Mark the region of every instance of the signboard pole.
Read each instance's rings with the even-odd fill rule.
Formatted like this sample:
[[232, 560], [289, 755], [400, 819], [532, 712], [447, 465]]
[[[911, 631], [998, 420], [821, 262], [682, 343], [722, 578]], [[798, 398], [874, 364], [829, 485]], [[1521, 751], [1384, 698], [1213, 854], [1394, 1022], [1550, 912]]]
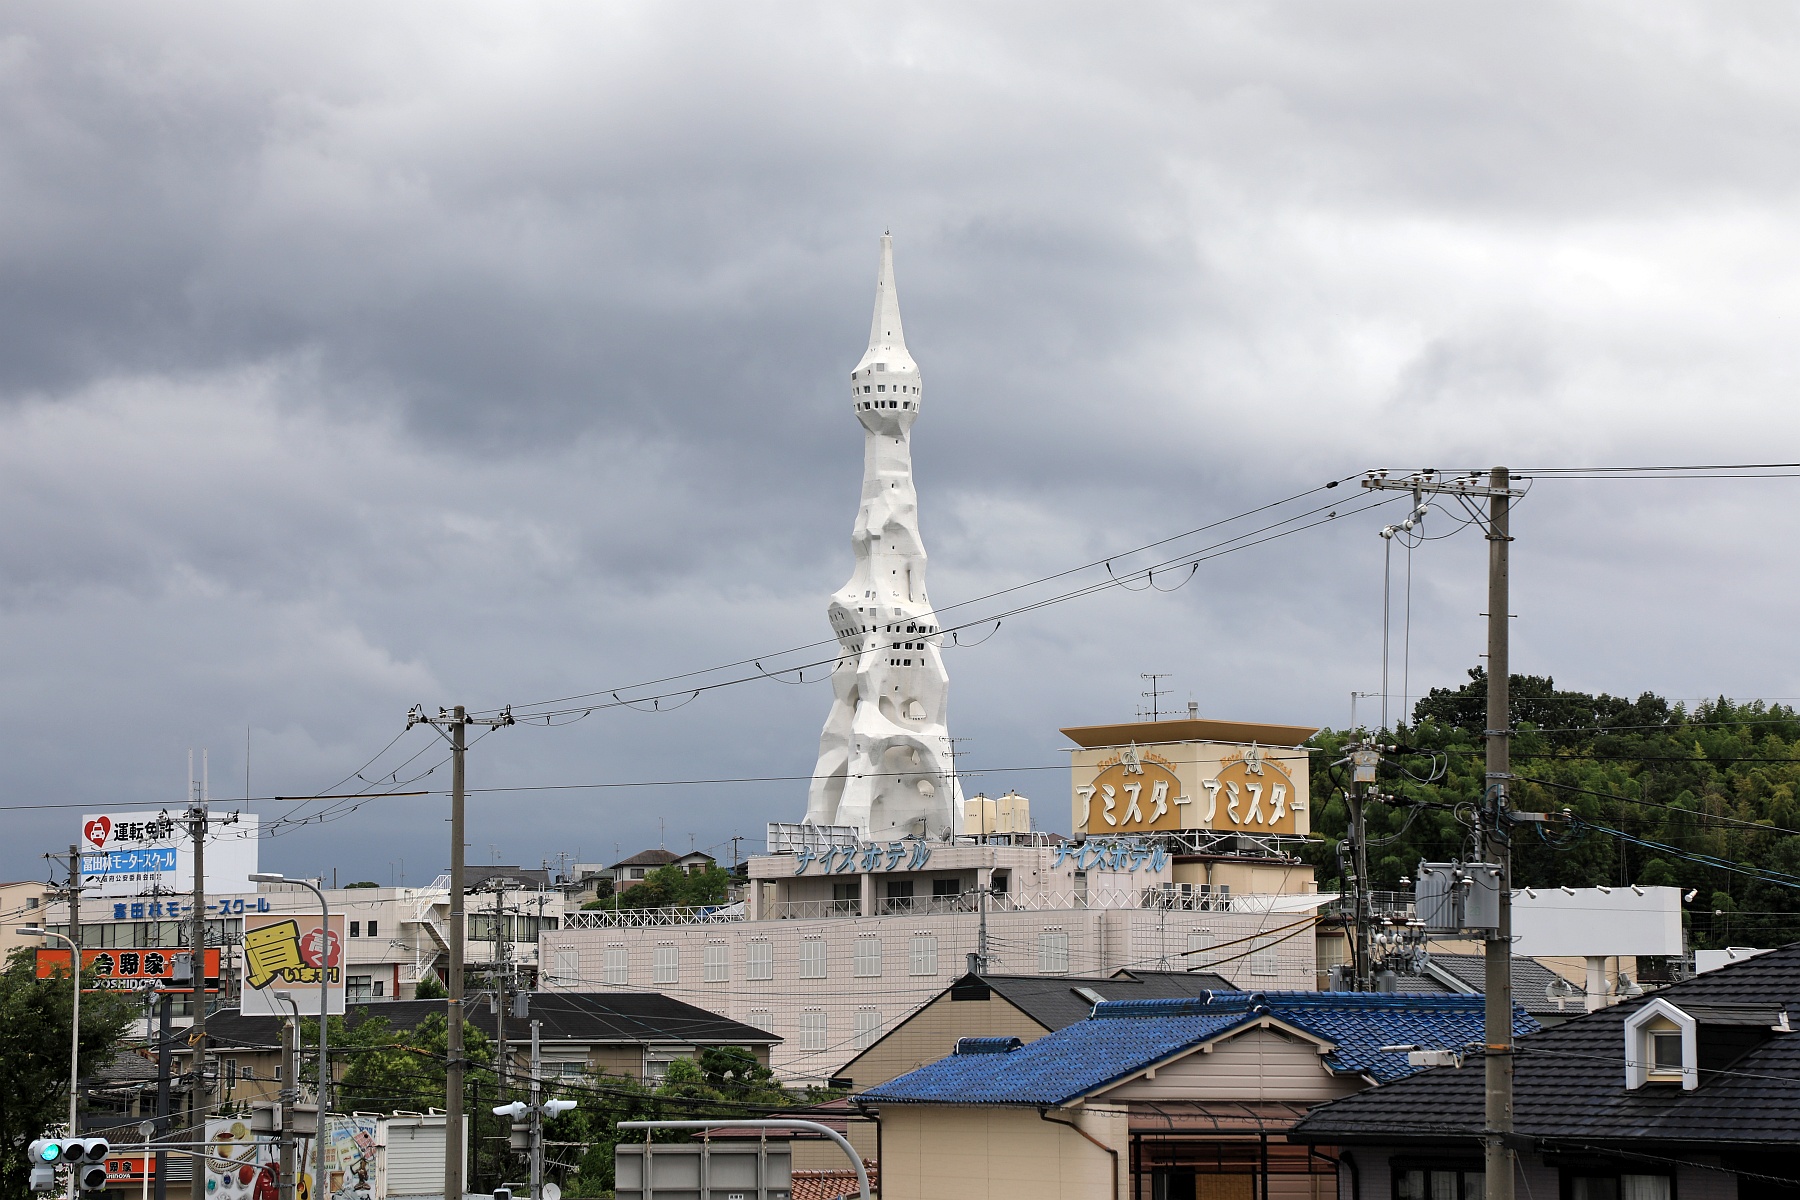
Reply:
[[[82, 933], [80, 911], [81, 872], [78, 846], [70, 845], [68, 888], [68, 905], [70, 921], [70, 935], [74, 948], [74, 955], [72, 962], [79, 963], [82, 944]], [[71, 1136], [76, 1136], [75, 1130], [71, 1130]]]
[[[160, 1007], [157, 1044], [158, 1077], [156, 1097], [156, 1134], [159, 1139], [167, 1134], [170, 1114], [170, 1082], [172, 1047], [171, 996], [166, 990], [159, 989], [157, 996]], [[167, 1156], [163, 1149], [157, 1148], [154, 1160], [155, 1200], [167, 1200]]]
[[[193, 1025], [189, 1040], [193, 1047], [193, 1075], [190, 1090], [190, 1129], [203, 1130], [209, 1109], [206, 1080], [206, 1010], [207, 1006], [205, 976], [206, 919], [204, 851], [209, 822], [207, 808], [203, 801], [190, 804], [187, 814], [192, 844], [193, 880], [192, 969]], [[206, 1174], [197, 1163], [191, 1173], [190, 1200], [206, 1200]]]

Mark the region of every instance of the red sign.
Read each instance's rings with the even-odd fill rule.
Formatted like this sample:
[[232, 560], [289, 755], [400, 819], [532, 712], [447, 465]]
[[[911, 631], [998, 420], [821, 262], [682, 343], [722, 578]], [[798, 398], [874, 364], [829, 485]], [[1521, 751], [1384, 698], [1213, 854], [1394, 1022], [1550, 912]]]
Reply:
[[[83, 949], [82, 956], [84, 973], [94, 975], [93, 986], [86, 990], [140, 990], [153, 988], [173, 980], [177, 950], [112, 948], [99, 950]], [[65, 949], [38, 949], [36, 963], [37, 978], [48, 978], [55, 974], [67, 975], [70, 969], [70, 952]], [[216, 980], [220, 969], [220, 949], [209, 947], [206, 951], [206, 977]]]
[[84, 836], [95, 848], [104, 848], [107, 838], [111, 832], [112, 824], [109, 817], [102, 815], [89, 820], [83, 827]]

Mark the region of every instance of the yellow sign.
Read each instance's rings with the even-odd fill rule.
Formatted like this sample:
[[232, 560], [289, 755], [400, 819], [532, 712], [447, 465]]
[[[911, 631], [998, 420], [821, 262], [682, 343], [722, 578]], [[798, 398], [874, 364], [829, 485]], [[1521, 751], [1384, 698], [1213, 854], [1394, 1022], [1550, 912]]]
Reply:
[[1307, 796], [1307, 760], [1305, 751], [1273, 751], [1263, 747], [1190, 742], [1149, 747], [1097, 748], [1077, 751], [1073, 761], [1073, 830], [1089, 836], [1195, 829], [1262, 834], [1305, 835], [1310, 829]]

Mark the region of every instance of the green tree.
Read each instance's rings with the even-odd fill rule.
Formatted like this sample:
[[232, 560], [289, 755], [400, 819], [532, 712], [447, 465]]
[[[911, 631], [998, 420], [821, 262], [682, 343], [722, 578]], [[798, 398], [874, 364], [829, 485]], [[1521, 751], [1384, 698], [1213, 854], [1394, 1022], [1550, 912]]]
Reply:
[[[1519, 886], [1657, 885], [1698, 893], [1687, 909], [1692, 945], [1783, 944], [1800, 936], [1800, 714], [1791, 707], [1718, 698], [1689, 709], [1648, 692], [1634, 700], [1559, 688], [1551, 677], [1512, 676], [1514, 807], [1563, 817], [1545, 828], [1521, 827], [1514, 842], [1514, 878]], [[1372, 883], [1379, 888], [1398, 888], [1422, 859], [1438, 861], [1471, 853], [1467, 815], [1484, 791], [1485, 674], [1477, 667], [1461, 687], [1433, 689], [1387, 738], [1405, 748], [1386, 762], [1379, 789], [1393, 799], [1368, 805]], [[1340, 761], [1348, 733], [1325, 729], [1315, 739], [1313, 782], [1314, 843], [1306, 852], [1324, 884], [1340, 877], [1337, 847], [1348, 820]]]
[[691, 873], [674, 863], [649, 871], [645, 879], [614, 895], [583, 905], [588, 909], [634, 909], [679, 906], [714, 906], [726, 903], [731, 876], [729, 872], [715, 866]]
[[448, 992], [442, 981], [434, 974], [428, 973], [420, 978], [415, 990], [415, 999], [447, 999]]
[[[26, 1200], [29, 1195], [25, 1145], [51, 1126], [67, 1123], [72, 984], [66, 973], [37, 979], [34, 948], [16, 949], [0, 971], [0, 1200]], [[120, 992], [87, 992], [82, 999], [79, 1055], [83, 1069], [96, 1068], [118, 1053], [133, 1015], [132, 1005]]]

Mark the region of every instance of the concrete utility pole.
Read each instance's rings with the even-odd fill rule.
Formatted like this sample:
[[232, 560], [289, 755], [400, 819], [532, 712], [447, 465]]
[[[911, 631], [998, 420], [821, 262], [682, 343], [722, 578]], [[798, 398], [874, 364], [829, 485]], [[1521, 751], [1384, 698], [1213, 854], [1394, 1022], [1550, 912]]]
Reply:
[[[1509, 605], [1510, 500], [1523, 494], [1513, 486], [1509, 468], [1494, 467], [1483, 485], [1478, 474], [1449, 479], [1430, 469], [1404, 479], [1388, 479], [1385, 472], [1363, 479], [1364, 489], [1454, 496], [1485, 530], [1489, 545], [1487, 652], [1486, 785], [1479, 810], [1486, 860], [1499, 867], [1497, 920], [1485, 941], [1485, 1084], [1484, 1171], [1486, 1200], [1515, 1200], [1513, 1153], [1507, 1144], [1513, 1129], [1513, 1060], [1510, 897], [1511, 891], [1510, 826], [1519, 821], [1543, 821], [1543, 814], [1517, 813], [1510, 810]], [[1485, 515], [1478, 505], [1483, 498], [1488, 502]]]
[[543, 1124], [540, 1039], [541, 1021], [534, 1019], [530, 1021], [531, 1036], [530, 1123], [530, 1196], [533, 1200], [539, 1200], [542, 1196], [543, 1151]]
[[[494, 728], [515, 724], [508, 705], [497, 718], [471, 718], [463, 705], [448, 710], [441, 708], [435, 718], [426, 716], [420, 707], [408, 712], [408, 728], [418, 724], [430, 725], [450, 743], [452, 751], [451, 861], [449, 893], [449, 942], [446, 1067], [446, 1117], [445, 1200], [460, 1200], [466, 1193], [464, 1174], [464, 1082], [468, 1063], [464, 1055], [464, 951], [466, 923], [464, 884], [466, 775], [465, 770], [466, 728], [474, 723]], [[447, 736], [439, 726], [449, 726]]]
[[[193, 848], [192, 917], [191, 933], [193, 1021], [189, 1041], [193, 1049], [193, 1074], [189, 1097], [189, 1141], [203, 1141], [209, 1096], [205, 1081], [206, 1051], [206, 914], [204, 852], [209, 816], [203, 793], [201, 797], [189, 805], [187, 813]], [[203, 1160], [196, 1159], [191, 1171], [190, 1200], [207, 1200], [207, 1176]]]
[[1503, 822], [1508, 803], [1507, 786], [1510, 779], [1509, 620], [1510, 475], [1507, 468], [1495, 467], [1489, 479], [1489, 547], [1486, 790], [1492, 797], [1493, 820], [1488, 824], [1489, 860], [1500, 865], [1497, 924], [1485, 945], [1485, 1028], [1486, 1036], [1484, 1165], [1488, 1200], [1512, 1200], [1514, 1193], [1513, 1154], [1506, 1141], [1513, 1128], [1513, 1052], [1511, 974], [1511, 871], [1509, 839]]
[[[69, 850], [67, 893], [70, 927], [70, 937], [74, 944], [75, 970], [80, 970], [80, 952], [82, 948], [82, 931], [80, 913], [81, 876], [79, 850], [78, 845], [70, 845]], [[76, 1136], [72, 1130], [70, 1136]]]

